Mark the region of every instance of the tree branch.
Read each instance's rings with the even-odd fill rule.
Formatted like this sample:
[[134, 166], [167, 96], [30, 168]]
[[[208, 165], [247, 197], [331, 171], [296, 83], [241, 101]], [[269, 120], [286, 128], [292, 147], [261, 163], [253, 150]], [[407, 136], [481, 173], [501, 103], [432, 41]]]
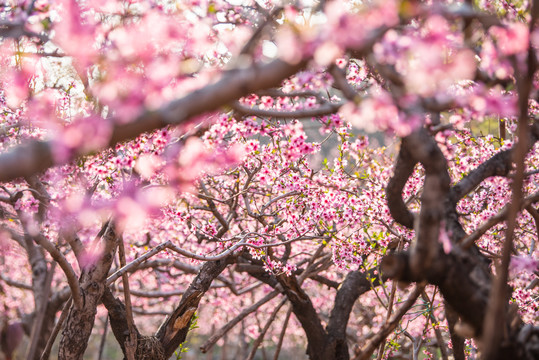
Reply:
[[278, 360], [280, 352], [286, 332], [291, 314], [292, 314], [292, 308], [290, 305], [284, 320], [281, 332], [279, 336], [279, 339], [277, 344], [276, 347], [273, 360]]
[[111, 284], [115, 281], [125, 273], [134, 271], [141, 264], [149, 258], [162, 251], [172, 242], [168, 241], [167, 242], [160, 244], [156, 246], [151, 250], [145, 253], [128, 264], [124, 266], [119, 269], [114, 273], [107, 278], [106, 282], [107, 286]]
[[330, 115], [336, 113], [345, 103], [325, 103], [320, 105], [316, 108], [310, 109], [301, 109], [290, 111], [268, 110], [257, 108], [250, 108], [240, 104], [239, 102], [236, 102], [231, 105], [234, 111], [238, 113], [246, 116], [269, 117], [288, 119], [294, 119], [318, 117]]
[[[303, 60], [295, 64], [291, 64], [281, 59], [277, 59], [265, 64], [255, 64], [248, 68], [239, 68], [224, 72], [220, 80], [213, 84], [206, 86], [170, 103], [156, 111], [145, 111], [128, 123], [111, 119], [106, 121], [114, 123], [111, 136], [106, 148], [112, 147], [118, 143], [136, 138], [140, 134], [152, 131], [170, 125], [178, 125], [186, 123], [195, 116], [214, 111], [242, 97], [260, 90], [272, 88], [279, 85], [283, 80], [293, 75], [306, 66], [308, 59]], [[88, 150], [76, 149], [61, 161], [54, 156], [55, 145], [53, 141], [30, 141], [0, 155], [0, 182], [6, 182], [21, 177], [29, 176], [43, 171], [54, 165], [58, 165], [88, 154]], [[352, 50], [357, 57], [364, 54], [391, 28], [384, 25], [369, 32], [360, 46]], [[89, 152], [93, 153], [103, 149], [93, 149]]]
[[[144, 112], [128, 123], [116, 122], [112, 129], [111, 139], [105, 147], [112, 147], [116, 144], [134, 138], [143, 133], [152, 131], [170, 125], [177, 125], [185, 123], [194, 116], [213, 111], [239, 98], [262, 89], [270, 88], [279, 85], [281, 81], [299, 71], [307, 63], [290, 64], [280, 59], [278, 59], [266, 64], [256, 64], [246, 69], [236, 69], [225, 72], [219, 81], [195, 91], [184, 97], [174, 101], [157, 110]], [[28, 176], [43, 171], [52, 166], [60, 164], [54, 156], [54, 145], [52, 141], [30, 141], [0, 155], [0, 182], [5, 182], [20, 177]], [[76, 150], [63, 161], [68, 161], [87, 154], [82, 150]]]
[[438, 239], [440, 231], [440, 224], [445, 214], [444, 202], [440, 200], [445, 199], [449, 189], [450, 179], [448, 172], [446, 159], [434, 140], [423, 127], [403, 139], [402, 146], [406, 148], [415, 161], [420, 162], [425, 169], [425, 178], [421, 200], [421, 208], [416, 229], [416, 240], [412, 243], [411, 250], [410, 266], [412, 271], [418, 275], [424, 273], [424, 271], [430, 267], [438, 251], [439, 246]]
[[59, 250], [48, 240], [43, 236], [43, 235], [39, 234], [33, 238], [41, 247], [45, 249], [58, 264], [63, 271], [66, 276], [68, 284], [71, 290], [74, 304], [77, 308], [81, 308], [83, 303], [81, 291], [78, 279], [71, 265]]
[[228, 264], [228, 259], [221, 259], [216, 261], [206, 262], [201, 268], [198, 274], [184, 294], [179, 304], [171, 315], [170, 314], [155, 334], [157, 339], [161, 342], [165, 352], [165, 358], [169, 358], [181, 343], [185, 341], [193, 315], [197, 308], [202, 297], [209, 288], [213, 280], [225, 269]]
[[[135, 355], [137, 348], [138, 332], [135, 327], [132, 311], [131, 298], [129, 286], [129, 281], [126, 273], [124, 272], [122, 275], [122, 279], [125, 303], [126, 311], [126, 316], [129, 334], [129, 335], [125, 342], [126, 354], [128, 360], [135, 360]], [[125, 267], [126, 263], [125, 257], [125, 253], [123, 241], [123, 237], [121, 235], [118, 244], [118, 253], [120, 261], [120, 266]]]
[[390, 321], [384, 324], [378, 333], [369, 342], [361, 351], [361, 352], [354, 357], [354, 360], [368, 360], [376, 349], [387, 337], [397, 326], [401, 319], [412, 306], [423, 291], [425, 287], [425, 284], [417, 284], [412, 292], [404, 303], [397, 311], [393, 316]]
[[[512, 160], [515, 147], [499, 152], [481, 164], [467, 175], [450, 189], [448, 198], [453, 206], [456, 206], [457, 202], [473, 190], [482, 182], [486, 179], [493, 176], [508, 176], [510, 171], [513, 169]], [[525, 138], [529, 138], [527, 150], [528, 152], [535, 142], [539, 140], [538, 134], [539, 132], [539, 122], [535, 122], [531, 127], [530, 132], [526, 133]]]
[[[518, 214], [521, 208], [523, 189], [525, 165], [525, 156], [531, 146], [529, 136], [530, 132], [528, 114], [530, 92], [533, 87], [533, 80], [537, 64], [535, 50], [530, 41], [528, 44], [527, 73], [517, 72], [515, 77], [517, 86], [519, 113], [517, 128], [518, 140], [515, 146], [515, 151], [513, 160], [516, 166], [516, 171], [512, 186], [512, 198], [508, 208], [507, 225], [502, 251], [501, 263], [498, 267], [496, 276], [493, 280], [493, 285], [490, 293], [485, 322], [485, 332], [483, 336], [483, 359], [489, 360], [507, 358], [503, 353], [503, 340], [509, 338], [516, 329], [511, 329], [510, 334], [507, 334], [507, 324], [512, 323], [507, 310], [507, 305], [510, 295], [508, 287], [508, 269], [513, 249], [513, 240]], [[535, 0], [532, 4], [530, 27], [530, 34], [534, 30], [535, 22], [539, 16], [539, 3]], [[518, 69], [516, 58], [512, 58], [514, 69]]]
[[210, 349], [211, 349], [216, 342], [229, 331], [248, 315], [252, 313], [257, 310], [266, 303], [277, 296], [280, 291], [274, 290], [255, 303], [248, 307], [243, 309], [237, 316], [226, 324], [209, 338], [200, 348], [202, 353], [206, 353]]
[[80, 277], [80, 283], [81, 289], [84, 295], [83, 307], [71, 307], [66, 324], [62, 334], [59, 347], [59, 360], [76, 359], [81, 359], [86, 349], [93, 326], [98, 305], [101, 301], [102, 296], [106, 287], [105, 283], [111, 266], [118, 241], [118, 237], [116, 233], [113, 221], [107, 221], [103, 226], [99, 238], [102, 251], [100, 258], [94, 264], [81, 268], [83, 269]]
[[43, 288], [40, 294], [41, 299], [40, 306], [36, 310], [36, 314], [32, 328], [30, 339], [30, 345], [27, 352], [26, 357], [28, 359], [34, 359], [36, 355], [45, 317], [49, 298], [51, 290], [51, 285], [53, 278], [56, 265], [57, 263], [53, 262], [50, 267], [47, 273], [46, 280]]
[[72, 299], [73, 298], [69, 297], [64, 306], [61, 313], [60, 317], [57, 322], [53, 330], [41, 355], [40, 360], [48, 360], [50, 356], [51, 349], [59, 332], [62, 327], [64, 322], [67, 317], [70, 308], [72, 303]]
[[414, 226], [414, 214], [410, 211], [408, 209], [402, 197], [402, 192], [409, 178], [412, 174], [417, 161], [415, 161], [409, 152], [406, 146], [401, 145], [394, 169], [394, 173], [387, 184], [386, 191], [386, 197], [391, 216], [400, 224], [412, 230]]
[[[331, 311], [328, 324], [326, 330], [329, 336], [329, 342], [328, 347], [332, 348], [335, 355], [336, 359], [348, 359], [348, 346], [346, 340], [346, 331], [351, 311], [355, 303], [360, 296], [374, 287], [380, 285], [379, 277], [375, 277], [375, 268], [368, 272], [352, 271], [347, 274], [344, 280], [339, 287], [334, 300], [334, 305]], [[373, 283], [368, 279], [374, 278]]]
[[284, 297], [281, 301], [275, 308], [268, 319], [264, 327], [260, 333], [258, 337], [253, 344], [253, 345], [252, 349], [247, 358], [247, 360], [252, 360], [254, 357], [258, 348], [262, 342], [269, 328], [275, 319], [278, 313], [282, 306], [286, 303], [288, 299]]
[[[507, 219], [510, 212], [510, 205], [506, 206], [495, 215], [490, 218], [484, 223], [479, 226], [474, 232], [462, 240], [462, 244], [461, 245], [463, 249], [467, 249], [472, 246], [477, 239], [478, 239], [491, 228], [497, 224]], [[525, 198], [521, 201], [519, 211], [539, 201], [539, 192], [537, 192]]]
[[0, 280], [1, 278], [4, 282], [6, 284], [10, 286], [15, 287], [20, 289], [29, 290], [33, 290], [33, 288], [32, 286], [25, 283], [19, 282], [11, 279], [5, 276], [5, 274], [1, 273], [0, 276]]

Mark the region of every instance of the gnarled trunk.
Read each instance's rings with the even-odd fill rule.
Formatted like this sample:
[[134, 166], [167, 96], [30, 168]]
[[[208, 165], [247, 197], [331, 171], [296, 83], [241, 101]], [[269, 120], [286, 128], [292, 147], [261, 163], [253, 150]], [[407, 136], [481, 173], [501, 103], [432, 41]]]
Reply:
[[63, 329], [59, 347], [59, 360], [78, 360], [83, 358], [94, 323], [98, 306], [105, 289], [106, 278], [111, 266], [114, 254], [118, 243], [118, 239], [112, 222], [108, 222], [104, 227], [104, 231], [101, 239], [103, 252], [99, 260], [94, 264], [83, 270], [80, 279], [81, 292], [83, 299], [83, 303], [80, 308], [74, 303], [71, 307]]

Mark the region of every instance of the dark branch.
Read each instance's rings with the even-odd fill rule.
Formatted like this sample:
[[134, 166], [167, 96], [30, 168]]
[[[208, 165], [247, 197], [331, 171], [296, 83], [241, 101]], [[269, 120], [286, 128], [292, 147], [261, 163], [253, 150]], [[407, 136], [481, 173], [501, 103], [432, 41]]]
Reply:
[[401, 145], [397, 160], [395, 165], [394, 172], [386, 188], [386, 197], [391, 216], [400, 224], [410, 229], [413, 229], [414, 223], [414, 215], [408, 209], [402, 197], [402, 192], [407, 181], [412, 174], [416, 163], [406, 147]]
[[358, 271], [352, 271], [348, 273], [345, 279], [340, 286], [335, 297], [334, 305], [331, 312], [328, 325], [326, 329], [329, 336], [329, 342], [328, 347], [332, 348], [336, 360], [344, 359], [349, 359], [348, 346], [346, 340], [346, 331], [349, 319], [353, 306], [359, 297], [376, 286], [380, 285], [379, 277], [374, 274], [374, 269], [367, 273]]
[[407, 149], [413, 160], [422, 164], [425, 169], [425, 178], [421, 200], [421, 208], [419, 216], [419, 221], [416, 230], [416, 241], [412, 244], [411, 253], [411, 261], [410, 265], [413, 272], [417, 274], [422, 274], [424, 270], [429, 268], [435, 257], [439, 246], [438, 239], [440, 231], [440, 224], [444, 217], [445, 213], [444, 204], [441, 200], [445, 199], [449, 189], [450, 179], [445, 158], [433, 137], [423, 128], [421, 128], [403, 139], [402, 147]]
[[159, 340], [163, 346], [166, 358], [170, 357], [181, 343], [185, 341], [191, 323], [192, 317], [197, 308], [202, 297], [209, 288], [214, 279], [224, 270], [229, 263], [227, 258], [215, 261], [206, 262], [201, 268], [198, 274], [184, 294], [178, 306], [159, 328], [155, 335]]

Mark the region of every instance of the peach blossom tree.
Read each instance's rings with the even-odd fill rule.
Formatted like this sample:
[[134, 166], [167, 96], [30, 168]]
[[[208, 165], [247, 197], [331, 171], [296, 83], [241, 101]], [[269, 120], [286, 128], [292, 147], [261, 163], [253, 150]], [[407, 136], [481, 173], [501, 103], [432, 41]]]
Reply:
[[59, 359], [83, 359], [92, 336], [104, 343], [109, 328], [126, 360], [179, 358], [188, 345], [190, 332], [203, 341], [197, 352], [208, 353], [218, 346], [222, 358], [284, 358], [301, 347], [310, 359], [536, 359], [539, 355], [538, 299], [539, 170], [538, 40], [536, 1], [389, 1], [113, 0], [11, 0], [0, 6], [0, 252], [1, 350], [6, 358], [48, 359], [57, 339]]

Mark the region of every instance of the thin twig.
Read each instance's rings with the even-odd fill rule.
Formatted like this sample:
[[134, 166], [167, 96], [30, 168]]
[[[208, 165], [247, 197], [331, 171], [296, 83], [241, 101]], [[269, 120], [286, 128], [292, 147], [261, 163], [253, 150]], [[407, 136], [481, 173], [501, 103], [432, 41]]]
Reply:
[[68, 284], [72, 293], [73, 302], [76, 307], [80, 309], [83, 305], [83, 303], [79, 281], [76, 274], [71, 265], [60, 251], [46, 238], [41, 234], [39, 234], [33, 238], [35, 242], [45, 249], [58, 264], [61, 268], [66, 276]]
[[[386, 319], [386, 323], [389, 322], [390, 317], [392, 313], [396, 291], [396, 287], [397, 283], [396, 281], [393, 281], [388, 305], [388, 309]], [[401, 237], [398, 241], [397, 248], [397, 252], [399, 252], [403, 250], [405, 242], [403, 238]], [[385, 340], [381, 349], [378, 360], [379, 359], [381, 359], [383, 355], [385, 347]], [[379, 280], [382, 282], [382, 279]]]
[[132, 271], [145, 261], [151, 257], [162, 251], [167, 248], [171, 241], [167, 241], [154, 247], [153, 249], [147, 252], [119, 269], [114, 273], [107, 278], [106, 284], [107, 286], [111, 284], [124, 274], [124, 273]]
[[290, 111], [270, 110], [256, 108], [252, 108], [242, 105], [237, 101], [230, 106], [237, 112], [244, 115], [262, 117], [271, 117], [293, 119], [320, 117], [330, 115], [336, 113], [345, 103], [325, 103], [313, 109], [299, 109]]
[[[391, 317], [393, 307], [394, 299], [396, 291], [396, 287], [397, 281], [393, 281], [388, 303], [388, 307], [386, 317], [386, 322], [387, 324], [390, 320], [390, 315]], [[380, 346], [378, 355], [377, 360], [381, 360], [383, 356], [385, 349], [386, 342], [384, 341], [383, 341]], [[398, 252], [402, 250], [402, 246], [399, 244], [403, 244], [402, 240], [399, 240]]]
[[286, 193], [278, 196], [269, 200], [266, 204], [263, 205], [260, 212], [263, 213], [269, 206], [275, 202], [283, 199], [289, 197], [302, 194], [298, 191], [292, 191], [287, 193]]
[[404, 303], [394, 315], [389, 322], [383, 325], [379, 332], [375, 335], [371, 341], [361, 350], [361, 352], [354, 357], [354, 360], [366, 360], [370, 359], [371, 355], [381, 342], [385, 340], [390, 333], [395, 329], [401, 319], [413, 305], [419, 296], [425, 288], [425, 284], [417, 284], [414, 289], [410, 295]]
[[262, 342], [269, 328], [275, 319], [278, 313], [281, 308], [286, 302], [288, 300], [285, 296], [274, 310], [270, 316], [260, 334], [253, 344], [252, 350], [247, 358], [247, 360], [252, 360], [254, 357], [258, 348]]
[[[479, 226], [474, 232], [462, 240], [462, 248], [467, 249], [472, 246], [474, 242], [478, 239], [491, 228], [497, 224], [507, 219], [510, 212], [511, 205], [506, 206], [495, 215], [490, 218], [484, 223]], [[538, 201], [539, 201], [539, 192], [537, 192], [525, 198], [520, 204], [519, 209], [525, 208]]]
[[283, 343], [287, 328], [290, 317], [291, 316], [293, 307], [291, 306], [290, 306], [285, 317], [285, 318], [279, 338], [274, 355], [274, 356], [273, 360], [278, 360], [281, 348]]
[[103, 333], [101, 338], [100, 345], [99, 349], [98, 354], [97, 360], [102, 360], [106, 341], [106, 338], [108, 330], [108, 316], [105, 316], [104, 323]]
[[254, 304], [244, 309], [233, 319], [226, 324], [221, 328], [206, 341], [200, 348], [201, 352], [205, 353], [222, 337], [231, 329], [241, 321], [248, 315], [257, 310], [263, 305], [269, 301], [277, 296], [280, 292], [275, 290], [271, 292]]
[[35, 316], [30, 338], [31, 340], [30, 347], [29, 345], [26, 359], [34, 359], [36, 355], [37, 348], [40, 337], [44, 319], [46, 314], [47, 306], [49, 302], [49, 297], [53, 278], [56, 266], [56, 262], [52, 262], [51, 266], [47, 273], [43, 288], [41, 289], [39, 306], [36, 310], [36, 316]]
[[[160, 299], [176, 296], [180, 296], [184, 294], [185, 292], [184, 290], [162, 291], [148, 291], [148, 292], [137, 290], [129, 289], [129, 292], [132, 296], [146, 298], [162, 298]], [[124, 287], [119, 287], [118, 290], [120, 291], [124, 291]], [[224, 285], [223, 285], [219, 287], [224, 287]], [[126, 274], [124, 272], [124, 274], [122, 276]]]
[[[258, 249], [263, 248], [279, 246], [298, 241], [305, 240], [312, 240], [320, 237], [302, 237], [281, 242], [261, 245], [257, 245], [246, 243], [247, 236], [251, 234], [250, 233], [243, 236], [242, 240], [236, 243], [226, 250], [214, 256], [199, 255], [186, 250], [174, 245], [171, 241], [167, 241], [156, 246], [151, 250], [119, 269], [107, 278], [106, 284], [109, 285], [118, 279], [123, 274], [134, 270], [149, 258], [166, 249], [169, 249], [179, 254], [189, 258], [205, 261], [214, 261], [222, 259], [233, 253], [233, 252], [242, 247], [249, 247]], [[261, 234], [257, 234], [257, 236], [261, 236]]]
[[283, 11], [283, 7], [276, 7], [271, 13], [267, 14], [267, 17], [261, 25], [257, 27], [251, 37], [243, 47], [241, 51], [240, 50], [240, 55], [247, 55], [247, 54], [251, 55], [254, 50], [257, 43], [260, 39], [264, 33], [265, 29], [270, 25], [276, 22], [275, 18]]
[[[517, 217], [522, 205], [525, 166], [524, 162], [530, 143], [529, 135], [530, 129], [528, 113], [530, 93], [532, 88], [532, 79], [534, 78], [537, 65], [535, 49], [529, 41], [527, 57], [527, 73], [519, 73], [515, 75], [517, 88], [519, 112], [517, 128], [518, 140], [515, 146], [514, 161], [516, 170], [512, 186], [512, 197], [507, 216], [507, 228], [503, 245], [501, 262], [497, 269], [497, 275], [492, 281], [492, 287], [490, 291], [488, 304], [484, 322], [484, 333], [482, 339], [484, 352], [482, 358], [488, 360], [498, 358], [498, 352], [506, 334], [508, 315], [506, 309], [509, 298], [507, 282], [508, 282], [508, 270], [513, 248], [513, 240], [515, 228], [517, 224]], [[539, 2], [533, 1], [531, 11], [531, 16], [529, 32], [533, 33], [536, 21], [539, 16]], [[511, 60], [514, 68], [518, 69], [516, 57], [512, 56]]]
[[21, 289], [28, 290], [33, 290], [33, 287], [30, 285], [13, 280], [7, 277], [2, 273], [1, 275], [0, 273], [0, 279], [7, 285]]
[[[129, 335], [126, 340], [125, 347], [126, 355], [129, 360], [135, 360], [135, 355], [137, 347], [137, 331], [136, 333], [133, 317], [131, 300], [129, 288], [129, 281], [126, 273], [124, 272], [122, 275], [122, 279], [123, 285], [125, 302], [127, 323], [129, 331]], [[118, 251], [120, 263], [120, 267], [125, 267], [126, 263], [125, 256], [125, 252], [123, 240], [123, 237], [121, 237], [118, 246]]]
[[49, 338], [41, 356], [39, 360], [48, 360], [50, 356], [51, 349], [62, 326], [64, 322], [68, 315], [72, 302], [72, 297], [69, 297], [64, 306], [61, 314]]

